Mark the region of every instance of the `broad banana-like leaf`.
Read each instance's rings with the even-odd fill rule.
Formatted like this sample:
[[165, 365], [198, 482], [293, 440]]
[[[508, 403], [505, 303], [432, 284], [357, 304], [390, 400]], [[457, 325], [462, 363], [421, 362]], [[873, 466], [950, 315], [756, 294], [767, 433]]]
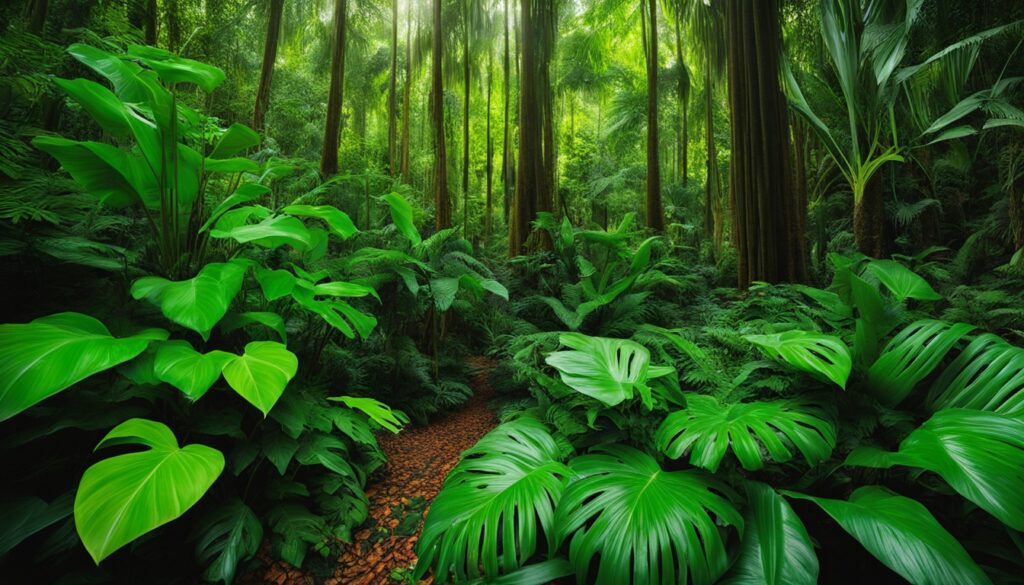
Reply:
[[947, 409], [938, 412], [901, 442], [898, 452], [886, 452], [875, 448], [861, 447], [851, 452], [846, 461], [847, 465], [886, 468], [898, 465], [922, 468], [938, 474], [959, 493], [1015, 530], [1024, 530], [1024, 492], [1020, 489], [1024, 478], [1024, 420], [1003, 414], [962, 409]]
[[281, 210], [282, 212], [297, 217], [311, 217], [319, 219], [325, 222], [332, 233], [343, 239], [346, 239], [359, 232], [348, 215], [334, 207], [329, 205], [312, 206], [310, 205], [290, 205]]
[[9, 419], [22, 411], [86, 378], [132, 359], [142, 353], [152, 342], [167, 339], [168, 332], [161, 329], [148, 329], [123, 338], [114, 337], [100, 321], [81, 313], [65, 312], [39, 318], [27, 324], [0, 324], [0, 422]]
[[211, 237], [222, 239], [233, 239], [239, 243], [252, 243], [270, 249], [274, 249], [287, 244], [299, 250], [307, 250], [312, 244], [310, 232], [301, 221], [293, 217], [281, 215], [266, 218], [257, 224], [246, 224], [227, 227], [218, 222], [216, 226], [210, 233]]
[[416, 579], [420, 578], [433, 566], [435, 570], [435, 582], [448, 582], [450, 571], [457, 582], [484, 576], [491, 583], [503, 572], [508, 573], [525, 564], [538, 550], [539, 532], [547, 537], [546, 551], [551, 554], [555, 549], [552, 542], [555, 531], [555, 507], [562, 495], [569, 470], [559, 459], [559, 448], [542, 423], [532, 419], [522, 418], [498, 426], [467, 451], [448, 477], [428, 513], [417, 549], [419, 558], [415, 571]]
[[240, 186], [229, 196], [222, 201], [213, 211], [208, 219], [200, 228], [200, 232], [205, 231], [222, 217], [224, 213], [243, 203], [250, 202], [270, 193], [270, 189], [256, 183], [247, 183]]
[[934, 320], [922, 320], [910, 324], [887, 343], [882, 353], [868, 371], [868, 386], [873, 395], [888, 406], [895, 406], [904, 400], [918, 383], [929, 375], [959, 340], [973, 330], [973, 326], [964, 323], [952, 324]]
[[[559, 336], [559, 343], [574, 350], [553, 352], [545, 358], [546, 363], [558, 370], [562, 381], [576, 391], [596, 399], [608, 406], [614, 406], [632, 397], [635, 389], [649, 408], [652, 400], [649, 387], [645, 384], [650, 376], [650, 352], [643, 346], [630, 340], [592, 337], [577, 333], [564, 333]], [[668, 373], [657, 370], [662, 375]]]
[[155, 72], [159, 78], [169, 84], [186, 83], [194, 84], [208, 94], [224, 81], [225, 75], [221, 69], [204, 63], [180, 57], [168, 51], [151, 46], [129, 45], [127, 53], [128, 57], [139, 60]]
[[226, 313], [231, 303], [241, 288], [242, 282], [249, 265], [247, 261], [237, 259], [224, 263], [213, 263], [205, 265], [196, 277], [182, 281], [171, 281], [158, 277], [144, 277], [132, 284], [131, 293], [134, 299], [144, 298], [161, 309], [162, 314], [171, 321], [197, 332], [206, 340], [212, 329]]
[[260, 410], [266, 416], [280, 397], [289, 381], [295, 376], [298, 366], [297, 357], [282, 344], [268, 341], [254, 341], [246, 345], [244, 353], [240, 356], [236, 356], [223, 367], [224, 378], [236, 392]]
[[[701, 470], [665, 471], [647, 453], [616, 444], [596, 453], [578, 457], [569, 462], [574, 476], [558, 504], [555, 521], [557, 546], [569, 542], [569, 560], [575, 568], [578, 582], [594, 582], [600, 585], [672, 585], [689, 582], [695, 585], [709, 585], [725, 573], [729, 563], [721, 525], [743, 529], [743, 519], [727, 496], [729, 490], [715, 478]], [[591, 581], [591, 570], [596, 563], [597, 578]]]
[[932, 412], [947, 408], [965, 408], [997, 412], [1010, 415], [1021, 415], [1024, 411], [1024, 349], [1011, 345], [993, 334], [982, 334], [977, 337], [945, 368], [932, 387], [926, 400], [926, 405]]
[[253, 557], [258, 550], [263, 538], [263, 527], [255, 513], [239, 499], [233, 499], [215, 508], [200, 520], [196, 546], [196, 557], [205, 568], [203, 578], [210, 582], [222, 581], [228, 585], [232, 582], [240, 563]]
[[80, 482], [74, 504], [74, 514], [77, 531], [89, 554], [97, 564], [115, 551], [146, 533], [181, 516], [203, 496], [224, 469], [224, 458], [221, 452], [201, 444], [192, 444], [180, 447], [172, 431], [161, 423], [138, 418], [125, 421], [110, 431], [98, 445], [97, 449], [112, 445], [137, 444], [149, 449], [108, 458], [88, 467]]
[[234, 123], [221, 135], [216, 145], [209, 155], [209, 159], [226, 159], [255, 146], [258, 146], [260, 142], [260, 135], [244, 124]]
[[872, 273], [893, 295], [900, 302], [910, 299], [935, 301], [943, 298], [930, 285], [927, 281], [900, 263], [892, 260], [875, 260], [866, 265], [866, 270]]
[[812, 501], [819, 506], [874, 556], [884, 564], [914, 585], [931, 585], [953, 583], [968, 585], [990, 585], [990, 581], [957, 540], [945, 530], [925, 507], [915, 500], [901, 496], [879, 486], [865, 486], [854, 491], [848, 501], [820, 498], [792, 492], [784, 492], [788, 497]]
[[769, 486], [758, 482], [746, 482], [748, 512], [745, 517], [745, 528], [738, 557], [727, 575], [720, 583], [724, 585], [814, 585], [818, 583], [819, 565], [813, 544], [802, 522], [786, 501]]
[[403, 426], [409, 422], [409, 418], [401, 411], [394, 411], [386, 404], [370, 398], [343, 396], [329, 397], [328, 400], [340, 402], [351, 408], [362, 412], [384, 428], [393, 433], [401, 432]]
[[381, 198], [388, 204], [393, 222], [399, 232], [409, 241], [412, 246], [417, 246], [423, 241], [413, 222], [413, 211], [411, 205], [402, 196], [397, 193], [388, 193]]
[[105, 205], [115, 208], [122, 208], [136, 203], [149, 205], [147, 192], [140, 193], [129, 179], [128, 175], [134, 178], [132, 158], [125, 152], [110, 145], [96, 142], [79, 142], [58, 137], [40, 136], [31, 140], [34, 146], [56, 158], [76, 182]]
[[671, 458], [677, 459], [691, 449], [690, 464], [715, 472], [730, 448], [744, 469], [754, 471], [764, 467], [763, 451], [775, 462], [784, 462], [793, 458], [793, 452], [783, 439], [795, 446], [812, 467], [830, 456], [836, 440], [835, 429], [820, 406], [810, 401], [797, 399], [762, 402], [736, 403], [723, 406], [711, 395], [686, 394], [686, 409], [672, 413], [663, 421], [654, 438], [659, 449]]
[[215, 350], [205, 354], [197, 352], [188, 341], [174, 340], [162, 344], [156, 349], [153, 367], [156, 378], [170, 384], [182, 391], [193, 401], [200, 399], [219, 378], [224, 366], [235, 357], [227, 352]]
[[811, 331], [791, 330], [783, 333], [767, 335], [748, 335], [743, 338], [761, 348], [770, 357], [777, 360], [781, 359], [798, 370], [805, 372], [823, 381], [831, 381], [844, 389], [852, 368], [852, 361], [849, 350], [843, 341], [836, 337]]

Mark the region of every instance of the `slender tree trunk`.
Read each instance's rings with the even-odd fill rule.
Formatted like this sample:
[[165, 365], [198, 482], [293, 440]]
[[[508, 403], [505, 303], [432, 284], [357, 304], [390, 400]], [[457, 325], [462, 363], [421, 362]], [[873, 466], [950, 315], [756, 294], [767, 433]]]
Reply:
[[442, 62], [443, 58], [443, 38], [441, 0], [433, 0], [432, 13], [433, 28], [432, 35], [432, 76], [431, 107], [434, 132], [435, 168], [434, 186], [435, 224], [437, 230], [447, 229], [452, 226], [451, 209], [447, 180], [447, 162], [444, 117], [444, 95]]
[[334, 0], [334, 15], [331, 72], [325, 130], [320, 168], [320, 173], [324, 178], [337, 174], [339, 166], [338, 153], [340, 142], [342, 109], [344, 101], [344, 86], [347, 13], [347, 0]]
[[493, 160], [494, 148], [492, 136], [492, 125], [491, 121], [492, 107], [493, 75], [493, 66], [490, 48], [488, 54], [488, 70], [486, 104], [487, 115], [486, 126], [486, 147], [487, 151], [486, 162], [486, 193], [485, 218], [485, 242], [489, 243], [492, 235], [493, 197], [493, 173], [494, 167]]
[[256, 131], [262, 133], [265, 123], [265, 116], [269, 106], [272, 77], [277, 54], [284, 0], [271, 0], [261, 72], [253, 116], [253, 126]]
[[158, 13], [157, 0], [146, 0], [144, 34], [145, 44], [152, 46], [156, 46], [158, 41]]
[[463, 80], [464, 98], [463, 102], [462, 171], [463, 217], [463, 236], [468, 238], [469, 196], [470, 164], [470, 102], [471, 94], [470, 75], [471, 71], [470, 62], [469, 30], [470, 24], [469, 0], [463, 0]]
[[885, 257], [884, 214], [884, 209], [882, 173], [877, 172], [868, 182], [859, 200], [854, 205], [854, 234], [856, 246], [861, 253], [876, 258], [881, 258]]
[[646, 199], [646, 226], [658, 232], [664, 231], [664, 222], [661, 199], [661, 185], [658, 128], [658, 47], [657, 0], [646, 0], [649, 11], [649, 19], [645, 41], [647, 64], [647, 174]]
[[29, 16], [28, 31], [33, 34], [39, 36], [43, 33], [48, 13], [49, 0], [33, 0], [30, 5]]
[[411, 91], [413, 87], [411, 38], [412, 24], [411, 15], [413, 10], [409, 9], [407, 16], [405, 83], [403, 100], [402, 119], [401, 169], [402, 182], [408, 184], [410, 180], [409, 172], [410, 142], [410, 119]]
[[512, 178], [514, 174], [511, 170], [512, 155], [510, 149], [510, 89], [511, 85], [510, 76], [510, 50], [509, 27], [510, 14], [509, 7], [509, 0], [505, 0], [504, 31], [503, 74], [504, 87], [503, 116], [503, 128], [502, 181], [504, 218], [507, 225], [509, 220]]
[[805, 267], [798, 242], [803, 239], [793, 182], [786, 100], [779, 85], [779, 63], [781, 52], [781, 27], [778, 0], [762, 0], [753, 4], [743, 0], [728, 0], [728, 88], [731, 116], [730, 200], [733, 207], [733, 237], [738, 253], [738, 287], [747, 288], [752, 281], [793, 282], [806, 278]]
[[389, 174], [395, 177], [399, 169], [397, 137], [397, 85], [398, 17], [398, 0], [392, 0], [391, 60], [390, 69], [388, 103], [388, 148]]
[[168, 41], [168, 49], [172, 52], [176, 52], [180, 49], [181, 35], [179, 7], [179, 0], [166, 0], [167, 25]]
[[681, 26], [681, 16], [677, 11], [675, 22], [676, 56], [680, 69], [678, 93], [681, 124], [681, 133], [678, 143], [678, 163], [684, 187], [688, 184], [688, 105], [690, 88], [688, 75], [683, 56]]
[[711, 59], [708, 54], [705, 65], [706, 74], [705, 85], [705, 125], [707, 160], [707, 172], [705, 188], [705, 203], [704, 230], [706, 237], [711, 237], [714, 232], [714, 201], [717, 195], [715, 187], [717, 180], [717, 157], [714, 133], [713, 98], [713, 79]]

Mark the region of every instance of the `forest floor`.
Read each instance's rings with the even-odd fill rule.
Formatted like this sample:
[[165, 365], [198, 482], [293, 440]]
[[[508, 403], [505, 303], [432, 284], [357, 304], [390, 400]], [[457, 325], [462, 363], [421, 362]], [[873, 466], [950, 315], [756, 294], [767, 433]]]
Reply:
[[[488, 377], [493, 366], [489, 359], [477, 357], [469, 360], [473, 375], [473, 396], [461, 410], [451, 412], [420, 427], [410, 427], [395, 435], [384, 433], [378, 435], [379, 443], [387, 457], [387, 463], [370, 478], [366, 492], [370, 501], [369, 519], [355, 532], [353, 543], [345, 547], [332, 576], [318, 578], [278, 561], [264, 568], [262, 582], [280, 585], [372, 585], [401, 583], [416, 563], [415, 547], [430, 503], [440, 490], [444, 479], [458, 461], [462, 452], [470, 447], [498, 423], [488, 404], [492, 394]], [[423, 585], [429, 585], [433, 579], [429, 577], [419, 582]]]

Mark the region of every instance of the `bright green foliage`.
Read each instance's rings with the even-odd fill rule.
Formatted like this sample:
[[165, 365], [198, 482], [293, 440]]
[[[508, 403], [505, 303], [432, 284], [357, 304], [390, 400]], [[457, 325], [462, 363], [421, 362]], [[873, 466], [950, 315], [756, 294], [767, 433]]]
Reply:
[[875, 276], [892, 294], [896, 300], [902, 302], [908, 299], [925, 300], [934, 301], [942, 298], [924, 279], [899, 262], [888, 260], [878, 260], [870, 262], [865, 269]]
[[393, 222], [396, 228], [409, 242], [413, 246], [418, 246], [423, 241], [414, 223], [412, 207], [402, 196], [397, 193], [388, 193], [381, 198], [388, 204]]
[[836, 436], [834, 427], [819, 405], [809, 401], [797, 399], [722, 405], [712, 396], [688, 394], [686, 398], [686, 409], [669, 414], [659, 428], [655, 440], [659, 449], [671, 458], [678, 459], [690, 450], [690, 464], [715, 472], [730, 448], [743, 468], [752, 471], [764, 468], [763, 452], [778, 464], [789, 460], [794, 456], [786, 441], [797, 448], [811, 467], [829, 458], [835, 445]]
[[285, 215], [270, 216], [255, 224], [246, 224], [230, 226], [224, 224], [229, 215], [225, 215], [210, 233], [211, 237], [223, 239], [232, 239], [239, 243], [250, 243], [270, 249], [274, 249], [283, 245], [288, 245], [299, 250], [305, 250], [311, 247], [313, 243], [311, 233], [301, 221], [293, 217]]
[[393, 433], [399, 433], [404, 425], [409, 422], [408, 417], [400, 411], [394, 411], [387, 405], [371, 398], [362, 398], [345, 396], [329, 397], [328, 400], [340, 402], [353, 409], [361, 411], [382, 427]]
[[246, 345], [244, 353], [240, 356], [236, 356], [222, 367], [224, 378], [236, 392], [260, 410], [266, 416], [280, 397], [289, 381], [295, 376], [298, 366], [298, 359], [280, 343], [265, 341], [254, 341]]
[[229, 584], [233, 581], [239, 562], [252, 558], [258, 550], [263, 538], [263, 528], [256, 514], [241, 500], [233, 499], [206, 515], [199, 524], [199, 536], [196, 543], [196, 556], [206, 568], [202, 577], [211, 582], [223, 582]]
[[97, 564], [120, 548], [146, 533], [181, 516], [203, 496], [224, 469], [224, 457], [220, 452], [204, 445], [192, 444], [180, 447], [172, 431], [161, 423], [143, 419], [131, 419], [112, 429], [96, 447], [131, 444], [146, 446], [147, 450], [120, 455], [103, 460], [91, 466], [82, 477], [75, 499], [74, 514], [77, 531], [90, 555]]
[[561, 379], [568, 386], [609, 406], [613, 406], [633, 397], [634, 389], [649, 408], [652, 400], [650, 390], [646, 383], [650, 379], [671, 373], [672, 369], [651, 367], [649, 350], [639, 344], [628, 340], [590, 337], [576, 333], [564, 333], [559, 336], [559, 343], [573, 350], [553, 352], [545, 358], [546, 363], [559, 371]]
[[524, 418], [501, 425], [487, 434], [473, 447], [463, 454], [463, 459], [450, 473], [441, 492], [432, 504], [417, 549], [419, 558], [415, 574], [422, 576], [430, 566], [437, 567], [437, 580], [446, 581], [450, 569], [458, 581], [481, 576], [480, 566], [489, 582], [502, 572], [508, 572], [524, 564], [537, 550], [541, 531], [547, 539], [547, 551], [553, 551], [555, 507], [561, 497], [569, 471], [559, 460], [559, 449], [543, 425], [530, 419]]
[[771, 357], [782, 360], [794, 367], [824, 381], [830, 381], [845, 389], [852, 367], [852, 360], [847, 346], [839, 339], [833, 336], [807, 331], [793, 330], [778, 334], [764, 335], [746, 335], [745, 339], [759, 346]]
[[745, 517], [743, 538], [739, 555], [726, 578], [720, 582], [724, 585], [813, 585], [817, 583], [819, 566], [812, 542], [803, 524], [786, 501], [768, 485], [755, 482], [746, 482], [748, 512]]
[[263, 325], [276, 333], [282, 343], [287, 343], [287, 332], [284, 320], [279, 314], [267, 311], [249, 311], [241, 313], [227, 315], [220, 323], [220, 328], [224, 333], [228, 333], [238, 328], [256, 324]]
[[127, 337], [114, 337], [100, 321], [79, 313], [66, 312], [42, 317], [26, 324], [0, 324], [0, 421], [6, 420], [39, 402], [90, 376], [130, 360], [140, 354], [154, 341], [166, 339], [168, 334], [163, 329], [148, 329]]
[[193, 60], [180, 57], [168, 51], [154, 47], [137, 45], [130, 45], [127, 54], [129, 58], [139, 61], [155, 72], [160, 79], [169, 84], [186, 83], [198, 85], [203, 91], [210, 93], [225, 80], [225, 75], [223, 71], [216, 67]]
[[187, 341], [174, 340], [159, 345], [155, 353], [153, 367], [157, 379], [175, 386], [193, 400], [199, 400], [220, 377], [223, 367], [235, 357], [231, 353], [215, 350], [204, 354], [196, 351]]
[[934, 411], [945, 408], [967, 408], [997, 412], [1009, 415], [1020, 415], [1024, 409], [1024, 349], [1011, 345], [993, 334], [982, 334], [977, 337], [944, 369], [931, 388], [926, 401], [930, 410]]
[[695, 585], [714, 583], [727, 569], [725, 537], [718, 523], [743, 530], [743, 519], [731, 501], [719, 494], [728, 490], [718, 480], [700, 470], [664, 472], [648, 454], [623, 446], [611, 446], [597, 453], [577, 457], [571, 463], [573, 479], [559, 502], [556, 520], [558, 544], [568, 541], [570, 560], [581, 583], [591, 577], [591, 563], [597, 561], [596, 583], [603, 585], [626, 584], [672, 584], [689, 581]]
[[240, 259], [225, 263], [212, 263], [204, 266], [197, 276], [191, 279], [175, 282], [163, 278], [150, 276], [138, 280], [132, 285], [131, 294], [136, 299], [145, 299], [160, 308], [165, 317], [171, 321], [199, 333], [205, 341], [213, 328], [226, 313], [231, 303], [241, 288], [243, 279], [250, 265]]
[[887, 468], [898, 465], [922, 468], [938, 474], [960, 494], [1016, 530], [1024, 530], [1024, 494], [1021, 489], [1021, 483], [1024, 478], [1024, 420], [1001, 414], [963, 409], [951, 409], [938, 411], [927, 421], [903, 440], [897, 452], [891, 453], [868, 447], [862, 447], [851, 452], [846, 461], [847, 465]]
[[291, 205], [282, 209], [282, 212], [297, 217], [311, 217], [319, 219], [325, 222], [332, 233], [343, 239], [347, 239], [353, 235], [358, 231], [349, 216], [343, 212], [332, 206], [326, 205], [315, 206], [309, 205]]
[[944, 322], [931, 320], [923, 320], [911, 324], [890, 340], [881, 354], [867, 372], [869, 389], [883, 403], [892, 406], [901, 403], [918, 383], [930, 374], [942, 359], [960, 339], [975, 328], [970, 325], [961, 323], [952, 325]]
[[928, 585], [944, 583], [987, 584], [991, 581], [966, 552], [959, 542], [944, 529], [924, 506], [912, 499], [897, 495], [879, 486], [867, 486], [856, 489], [847, 501], [821, 498], [786, 491], [788, 497], [813, 501], [827, 513], [879, 560], [914, 585]]

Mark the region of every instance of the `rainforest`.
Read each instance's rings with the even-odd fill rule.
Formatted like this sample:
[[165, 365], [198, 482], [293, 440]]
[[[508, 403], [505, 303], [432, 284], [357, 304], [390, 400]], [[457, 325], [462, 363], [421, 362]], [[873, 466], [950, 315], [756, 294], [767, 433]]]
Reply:
[[15, 585], [399, 585], [455, 583], [513, 585], [1024, 585], [1024, 2], [1010, 0], [3, 0], [0, 14], [0, 582]]

